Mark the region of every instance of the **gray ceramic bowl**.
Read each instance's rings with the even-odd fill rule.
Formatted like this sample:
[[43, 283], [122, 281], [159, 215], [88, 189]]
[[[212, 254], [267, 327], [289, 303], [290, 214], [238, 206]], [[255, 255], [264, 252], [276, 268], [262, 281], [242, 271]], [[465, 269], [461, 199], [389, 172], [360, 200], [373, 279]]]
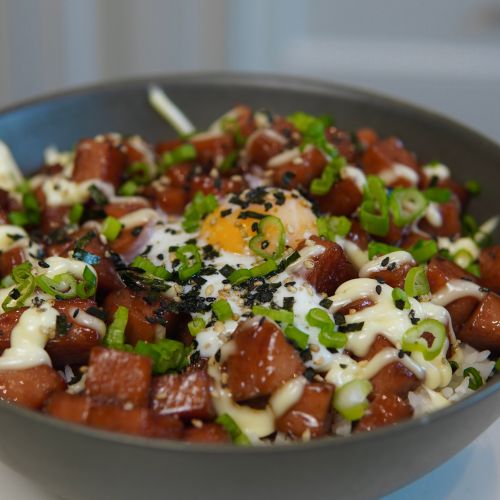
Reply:
[[[500, 378], [498, 374], [487, 386], [466, 400], [426, 417], [350, 438], [335, 438], [291, 446], [247, 449], [224, 446], [191, 446], [176, 442], [158, 441], [109, 433], [56, 421], [40, 414], [0, 403], [0, 457], [5, 463], [66, 499], [154, 499], [161, 498], [192, 499], [204, 498], [231, 499], [289, 499], [364, 498], [376, 497], [398, 488], [431, 470], [463, 448], [498, 418], [500, 411]], [[28, 173], [39, 165], [43, 148], [50, 143], [68, 149], [81, 137], [109, 131], [142, 134], [152, 141], [173, 136], [173, 131], [147, 106], [146, 85], [153, 81], [159, 83], [200, 128], [236, 103], [246, 103], [254, 107], [265, 107], [284, 113], [301, 110], [313, 113], [332, 113], [341, 127], [351, 129], [360, 126], [373, 126], [380, 134], [396, 134], [425, 161], [437, 159], [451, 166], [455, 176], [462, 180], [476, 178], [484, 187], [484, 193], [476, 208], [477, 216], [486, 217], [499, 208], [496, 178], [500, 161], [500, 147], [474, 132], [445, 118], [390, 99], [332, 84], [280, 77], [212, 74], [155, 78], [100, 86], [45, 98], [9, 109], [0, 114], [0, 138], [10, 145], [17, 160]]]

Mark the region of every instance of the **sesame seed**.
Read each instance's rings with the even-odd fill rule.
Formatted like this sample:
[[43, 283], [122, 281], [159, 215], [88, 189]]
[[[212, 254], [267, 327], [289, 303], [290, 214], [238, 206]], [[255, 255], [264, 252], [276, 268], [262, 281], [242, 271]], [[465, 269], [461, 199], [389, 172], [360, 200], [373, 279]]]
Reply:
[[192, 419], [191, 422], [192, 426], [196, 428], [202, 428], [203, 426], [203, 421], [202, 421], [198, 419]]
[[308, 269], [313, 269], [314, 267], [314, 262], [312, 260], [308, 259], [307, 258], [304, 262], [304, 266]]
[[212, 285], [210, 285], [206, 287], [205, 291], [205, 295], [207, 296], [212, 295], [212, 294], [214, 290], [214, 286]]

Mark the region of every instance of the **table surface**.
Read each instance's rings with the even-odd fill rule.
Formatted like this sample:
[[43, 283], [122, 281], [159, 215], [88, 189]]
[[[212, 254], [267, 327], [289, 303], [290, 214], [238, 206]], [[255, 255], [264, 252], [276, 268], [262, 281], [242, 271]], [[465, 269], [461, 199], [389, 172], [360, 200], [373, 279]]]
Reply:
[[[500, 419], [471, 444], [450, 460], [422, 478], [404, 488], [385, 497], [384, 500], [421, 500], [422, 498], [464, 500], [469, 500], [474, 497], [483, 500], [496, 500], [500, 498], [500, 436]], [[2, 498], [21, 500], [59, 500], [54, 496], [44, 492], [36, 485], [0, 463], [0, 483], [2, 487]]]

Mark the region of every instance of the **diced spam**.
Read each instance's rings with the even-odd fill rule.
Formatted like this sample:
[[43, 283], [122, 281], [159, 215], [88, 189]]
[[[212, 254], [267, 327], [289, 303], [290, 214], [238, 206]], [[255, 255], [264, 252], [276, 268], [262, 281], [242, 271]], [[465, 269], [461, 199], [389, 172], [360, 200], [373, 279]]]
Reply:
[[86, 392], [93, 400], [104, 403], [111, 403], [119, 405], [132, 405], [136, 407], [147, 407], [152, 375], [152, 362], [150, 358], [126, 352], [100, 347], [95, 347], [91, 353], [86, 383]]
[[314, 382], [306, 385], [303, 392], [302, 396], [298, 402], [276, 421], [276, 426], [278, 431], [297, 438], [301, 438], [305, 432], [309, 432], [311, 437], [315, 438], [325, 435], [328, 431], [331, 425], [331, 404], [334, 388], [331, 384], [319, 382]]
[[224, 364], [228, 377], [228, 388], [236, 401], [243, 401], [262, 396], [268, 396], [283, 383], [293, 377], [302, 374], [304, 370], [304, 366], [298, 353], [286, 340], [285, 336], [276, 324], [269, 320], [261, 318], [248, 320], [239, 324], [232, 337], [235, 343], [235, 352], [230, 355]]
[[210, 392], [210, 379], [205, 369], [199, 369], [195, 370], [189, 370], [181, 374], [170, 374], [154, 377], [151, 394], [151, 406], [154, 412], [163, 415], [175, 415], [185, 419], [201, 419], [208, 420], [215, 417], [215, 413], [212, 402]]
[[385, 267], [375, 272], [370, 273], [369, 277], [375, 279], [379, 280], [384, 283], [385, 283], [394, 288], [398, 287], [404, 290], [404, 284], [406, 276], [411, 268], [417, 264], [415, 262], [409, 263], [410, 262], [405, 262], [393, 268], [390, 265], [390, 263]]
[[0, 400], [11, 402], [33, 409], [37, 409], [41, 408], [45, 399], [54, 392], [63, 390], [65, 386], [64, 380], [55, 370], [46, 365], [39, 365], [31, 368], [15, 370], [4, 370], [0, 371]]
[[91, 405], [91, 399], [87, 396], [78, 394], [70, 394], [66, 392], [58, 392], [50, 396], [45, 405], [44, 410], [46, 413], [56, 418], [70, 422], [86, 425]]
[[480, 280], [482, 285], [492, 290], [497, 293], [500, 293], [500, 245], [495, 245], [482, 250], [479, 259], [481, 278]]
[[439, 226], [435, 226], [426, 219], [422, 218], [419, 224], [419, 228], [425, 232], [435, 236], [448, 237], [453, 238], [459, 236], [461, 231], [460, 210], [460, 203], [456, 197], [452, 197], [450, 201], [437, 205], [441, 216], [441, 223]]
[[350, 179], [341, 179], [333, 185], [330, 191], [324, 196], [315, 196], [319, 209], [323, 212], [338, 216], [342, 215], [349, 216], [358, 208], [362, 201], [363, 197], [361, 192], [355, 183]]

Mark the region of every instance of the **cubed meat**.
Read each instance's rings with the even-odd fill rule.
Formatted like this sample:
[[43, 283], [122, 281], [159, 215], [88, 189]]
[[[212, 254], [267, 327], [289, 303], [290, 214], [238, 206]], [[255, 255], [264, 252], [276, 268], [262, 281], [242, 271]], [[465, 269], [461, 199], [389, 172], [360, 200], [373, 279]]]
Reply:
[[[357, 273], [352, 265], [348, 260], [342, 249], [338, 244], [313, 235], [310, 239], [319, 247], [324, 249], [320, 252], [313, 252], [310, 257], [306, 258], [302, 266], [294, 268], [294, 272], [302, 277], [315, 288], [318, 293], [325, 293], [328, 295], [333, 295], [337, 288], [346, 281], [357, 277]], [[308, 252], [307, 247], [302, 252]]]
[[326, 195], [320, 196], [316, 196], [315, 199], [321, 212], [338, 216], [342, 215], [349, 216], [360, 206], [363, 196], [357, 185], [350, 179], [341, 179], [333, 185], [331, 189]]
[[160, 209], [170, 215], [182, 215], [189, 200], [187, 190], [183, 187], [160, 185], [153, 185], [146, 188], [145, 195], [151, 200], [155, 207]]
[[417, 264], [413, 261], [411, 262], [405, 262], [399, 263], [394, 267], [392, 267], [391, 262], [386, 266], [376, 271], [369, 274], [368, 277], [378, 280], [389, 285], [394, 288], [398, 287], [404, 290], [404, 284], [406, 276], [411, 268]]
[[276, 429], [281, 432], [299, 439], [307, 432], [314, 438], [322, 436], [328, 432], [331, 425], [332, 407], [332, 399], [334, 387], [330, 384], [319, 382], [314, 382], [306, 385], [299, 401], [294, 405], [283, 415], [278, 418], [276, 422]]
[[460, 208], [460, 204], [457, 198], [453, 196], [449, 201], [438, 205], [441, 220], [441, 224], [437, 226], [433, 225], [427, 218], [423, 218], [419, 223], [419, 228], [423, 231], [431, 235], [436, 236], [454, 238], [459, 236], [461, 232]]
[[293, 377], [302, 374], [304, 370], [304, 366], [298, 353], [287, 341], [283, 333], [275, 323], [263, 318], [256, 318], [239, 324], [233, 335], [235, 350], [227, 359], [224, 365], [228, 378], [228, 387], [234, 399], [238, 401], [243, 401], [262, 396], [268, 396], [283, 383]]
[[249, 165], [252, 166], [256, 165], [265, 168], [269, 160], [283, 151], [287, 143], [286, 139], [278, 133], [270, 129], [264, 129], [255, 132], [249, 139], [246, 145], [246, 159]]
[[111, 405], [101, 405], [91, 407], [88, 418], [88, 425], [110, 431], [143, 436], [170, 439], [180, 439], [183, 433], [183, 425], [181, 421], [174, 417], [168, 416], [157, 416], [153, 414], [146, 408], [124, 409], [120, 407]]
[[193, 136], [190, 140], [196, 151], [197, 155], [197, 163], [207, 167], [217, 165], [218, 160], [225, 157], [235, 148], [234, 136], [228, 133], [215, 132], [213, 133], [204, 133]]
[[325, 134], [326, 138], [336, 147], [340, 155], [346, 158], [347, 163], [352, 164], [356, 164], [357, 154], [357, 149], [355, 144], [351, 133], [340, 129], [336, 127], [332, 126], [326, 129]]
[[10, 347], [10, 342], [11, 334], [13, 329], [16, 325], [19, 319], [22, 314], [27, 308], [19, 309], [0, 314], [0, 352], [2, 352], [6, 349]]
[[221, 425], [214, 423], [205, 423], [199, 427], [191, 427], [186, 429], [184, 435], [184, 440], [193, 443], [230, 443], [231, 439], [227, 431]]
[[112, 202], [104, 206], [104, 210], [107, 216], [111, 216], [117, 218], [119, 218], [129, 213], [145, 208], [151, 208], [151, 203], [147, 199], [143, 198], [134, 197], [129, 201]]
[[[395, 395], [405, 398], [409, 391], [413, 391], [420, 386], [421, 382], [412, 371], [409, 370], [406, 366], [399, 362], [393, 362], [381, 368], [375, 376], [371, 380], [373, 387], [372, 393], [376, 395], [384, 394]], [[376, 339], [371, 346], [369, 352], [363, 359], [371, 360], [377, 353], [386, 348], [394, 348], [391, 342], [381, 335], [377, 335]]]
[[48, 396], [54, 392], [61, 391], [65, 388], [65, 383], [61, 376], [53, 369], [49, 366], [45, 365], [40, 365], [26, 369], [10, 370], [0, 370], [0, 400], [16, 403], [23, 406], [34, 409], [38, 409], [42, 407], [43, 403]]
[[152, 362], [150, 358], [126, 352], [100, 347], [95, 347], [91, 353], [86, 384], [86, 392], [93, 400], [104, 403], [111, 403], [119, 405], [132, 405], [136, 407], [147, 407], [152, 375]]
[[161, 415], [175, 415], [185, 419], [202, 419], [206, 420], [213, 419], [215, 415], [210, 392], [210, 379], [205, 369], [198, 369], [194, 370], [189, 370], [181, 374], [170, 374], [154, 377], [151, 394], [151, 406], [153, 411]]
[[500, 294], [500, 245], [495, 245], [482, 250], [479, 259], [481, 278], [480, 280], [482, 285]]
[[355, 428], [355, 432], [363, 432], [372, 430], [383, 426], [395, 424], [403, 420], [410, 418], [413, 414], [413, 410], [407, 399], [405, 399], [393, 394], [383, 394], [375, 397], [371, 403], [365, 414], [358, 423]]
[[227, 178], [216, 177], [216, 178], [209, 175], [196, 175], [189, 181], [188, 193], [189, 201], [195, 196], [197, 192], [201, 192], [206, 195], [209, 194], [213, 194], [217, 196], [223, 196], [232, 193], [240, 193], [247, 187], [246, 183], [240, 175]]
[[74, 167], [72, 176], [74, 181], [81, 182], [88, 180], [97, 179], [110, 183], [116, 188], [120, 186], [121, 177], [126, 164], [127, 159], [123, 152], [110, 141], [106, 140], [87, 139], [80, 141], [77, 147]]
[[500, 296], [492, 291], [485, 296], [457, 335], [459, 339], [469, 344], [473, 347], [479, 350], [489, 350], [496, 355], [500, 354]]
[[26, 253], [23, 247], [15, 247], [0, 254], [0, 276], [4, 277], [11, 273], [13, 267], [22, 263], [26, 260]]
[[91, 401], [90, 397], [83, 395], [70, 394], [66, 392], [57, 392], [50, 396], [46, 402], [44, 409], [46, 413], [56, 418], [70, 422], [81, 424], [86, 424], [91, 406]]
[[351, 227], [349, 232], [346, 237], [347, 240], [351, 241], [357, 245], [361, 250], [366, 250], [368, 246], [369, 238], [368, 234], [361, 226], [358, 220], [351, 220]]

